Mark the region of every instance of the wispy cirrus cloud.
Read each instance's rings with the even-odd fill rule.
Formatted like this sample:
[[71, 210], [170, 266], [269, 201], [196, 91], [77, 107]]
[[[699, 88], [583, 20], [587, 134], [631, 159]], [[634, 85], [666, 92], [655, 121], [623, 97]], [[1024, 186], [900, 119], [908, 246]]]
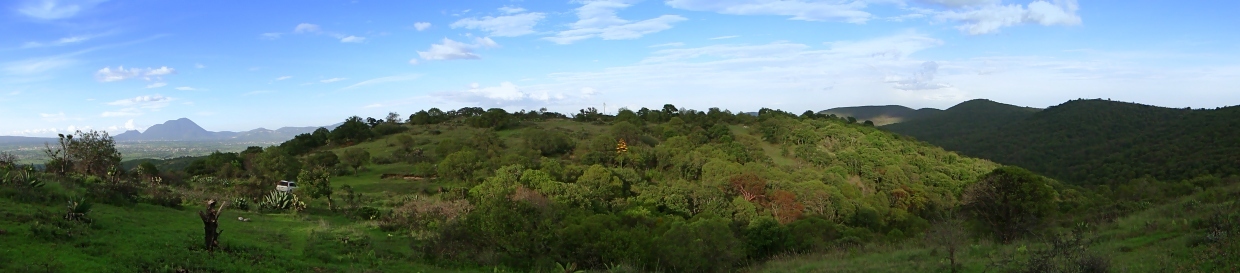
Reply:
[[346, 78], [340, 78], [336, 77], [338, 78], [333, 78], [321, 80], [318, 82], [325, 83], [332, 83], [348, 79]]
[[[366, 37], [345, 34], [337, 32], [323, 30], [322, 27], [316, 24], [308, 23], [300, 23], [294, 27], [293, 33], [298, 34], [304, 34], [325, 35], [337, 39], [342, 43], [361, 43], [365, 41]], [[280, 37], [280, 33], [264, 33], [263, 36], [266, 39], [276, 39]]]
[[121, 81], [133, 78], [141, 78], [148, 81], [155, 80], [161, 80], [163, 76], [175, 74], [177, 70], [165, 66], [158, 68], [148, 68], [144, 69], [140, 68], [131, 68], [127, 69], [122, 66], [118, 66], [115, 70], [110, 67], [106, 67], [96, 71], [95, 76], [96, 80], [103, 82], [110, 82]]
[[634, 22], [618, 17], [617, 11], [632, 6], [628, 1], [616, 0], [599, 0], [582, 2], [582, 6], [576, 9], [578, 20], [569, 25], [570, 29], [558, 32], [555, 36], [542, 38], [558, 44], [570, 44], [575, 42], [592, 38], [600, 38], [606, 40], [615, 40], [636, 39], [646, 35], [671, 29], [674, 24], [688, 19], [678, 15], [664, 15], [654, 18]]
[[415, 80], [423, 76], [419, 74], [409, 74], [407, 75], [399, 75], [384, 77], [377, 78], [363, 81], [340, 89], [345, 90], [370, 85], [386, 83], [399, 82]]
[[493, 16], [486, 16], [478, 18], [465, 18], [457, 21], [450, 25], [453, 28], [477, 29], [489, 32], [489, 36], [504, 37], [513, 37], [536, 33], [533, 28], [537, 23], [545, 18], [545, 14], [537, 12], [520, 13], [525, 9], [504, 7], [499, 10], [511, 15]]
[[[489, 48], [500, 47], [497, 43], [488, 37], [479, 37], [471, 44], [463, 43], [445, 37], [440, 44], [432, 44], [430, 48], [426, 51], [417, 51], [417, 54], [424, 60], [457, 60], [480, 59], [480, 55], [473, 53], [473, 50], [479, 48]], [[416, 59], [410, 61], [411, 64], [416, 64]]]
[[44, 20], [52, 20], [65, 19], [73, 17], [84, 11], [88, 10], [99, 4], [108, 0], [27, 0], [22, 2], [16, 10], [20, 13], [29, 17]]
[[93, 34], [79, 35], [64, 37], [53, 41], [43, 42], [31, 41], [23, 44], [22, 48], [32, 48], [51, 47], [71, 45], [88, 41], [97, 38], [113, 34], [115, 32], [104, 32], [106, 33]]

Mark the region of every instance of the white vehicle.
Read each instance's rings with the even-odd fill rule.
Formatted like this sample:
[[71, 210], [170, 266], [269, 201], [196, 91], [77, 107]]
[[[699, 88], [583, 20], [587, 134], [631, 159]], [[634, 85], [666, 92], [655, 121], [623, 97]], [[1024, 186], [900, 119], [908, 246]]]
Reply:
[[291, 192], [297, 188], [296, 182], [293, 182], [281, 180], [282, 181], [279, 181], [276, 187], [277, 192], [278, 191], [285, 192]]

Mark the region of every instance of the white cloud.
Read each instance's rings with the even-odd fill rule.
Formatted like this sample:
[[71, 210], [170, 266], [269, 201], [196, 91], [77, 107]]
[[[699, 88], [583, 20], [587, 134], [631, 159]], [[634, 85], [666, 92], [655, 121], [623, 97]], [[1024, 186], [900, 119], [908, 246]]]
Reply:
[[364, 106], [363, 108], [368, 108], [366, 109], [375, 108], [379, 108], [385, 106], [382, 104], [374, 103], [376, 104], [372, 104]]
[[491, 48], [497, 48], [501, 46], [489, 37], [478, 37], [476, 38], [475, 39], [475, 45], [480, 47]]
[[174, 69], [166, 67], [166, 66], [154, 69], [150, 68], [145, 69], [135, 68], [126, 69], [122, 66], [119, 66], [115, 69], [108, 67], [98, 70], [95, 74], [96, 79], [101, 82], [109, 82], [120, 81], [132, 78], [142, 77], [144, 79], [149, 81], [153, 79], [157, 80], [162, 78], [163, 76], [177, 73]]
[[196, 63], [195, 66], [196, 68], [201, 69], [205, 68], [206, 66], [200, 63]]
[[[441, 44], [432, 44], [430, 48], [426, 51], [417, 51], [418, 55], [424, 60], [451, 60], [478, 59], [482, 57], [472, 52], [474, 48], [485, 47], [491, 48], [500, 46], [488, 37], [480, 37], [475, 39], [475, 44], [468, 44], [444, 38]], [[416, 64], [412, 59], [410, 63]]]
[[684, 43], [680, 42], [674, 42], [670, 43], [658, 44], [649, 46], [650, 48], [669, 47], [680, 47], [685, 45]]
[[146, 86], [146, 88], [157, 88], [162, 87], [167, 85], [167, 83], [161, 82], [155, 82], [157, 83], [153, 83]]
[[[847, 105], [906, 103], [927, 104], [928, 98], [950, 98], [971, 95], [968, 91], [953, 87], [910, 91], [898, 88], [908, 86], [890, 82], [890, 76], [905, 76], [924, 67], [926, 61], [910, 57], [920, 51], [941, 45], [942, 41], [917, 33], [909, 32], [863, 40], [833, 42], [818, 46], [780, 41], [754, 45], [717, 45], [689, 48], [669, 48], [656, 51], [635, 65], [606, 68], [600, 71], [552, 73], [540, 84], [524, 85], [519, 89], [522, 93], [554, 95], [546, 103], [535, 100], [516, 103], [525, 106], [553, 104], [568, 107], [597, 107], [603, 103], [610, 105], [660, 105], [670, 102], [689, 102], [692, 108], [721, 107], [727, 109], [753, 111], [762, 106], [779, 108], [800, 107], [821, 110], [821, 101], [830, 101]], [[458, 95], [454, 101], [478, 102], [487, 97]], [[949, 83], [937, 77], [945, 73], [940, 68], [928, 84]]]
[[109, 105], [125, 107], [137, 107], [147, 109], [157, 109], [165, 107], [172, 101], [176, 100], [175, 99], [157, 94], [155, 95], [138, 96], [133, 98], [119, 100], [107, 103]]
[[144, 76], [160, 76], [167, 75], [175, 73], [175, 70], [165, 66], [157, 69], [148, 69], [145, 74]]
[[939, 13], [934, 17], [942, 21], [954, 21], [963, 23], [956, 28], [963, 32], [973, 35], [996, 33], [1000, 28], [1024, 24], [1039, 24], [1045, 26], [1052, 26], [1056, 25], [1065, 26], [1081, 25], [1082, 20], [1076, 13], [1079, 8], [1076, 0], [1054, 0], [1054, 3], [1040, 0], [1031, 3], [1026, 7], [1017, 4], [1005, 5], [994, 4], [985, 6], [968, 8], [962, 11], [948, 10]]
[[272, 40], [279, 39], [282, 35], [282, 33], [264, 33], [260, 34], [260, 39]]
[[16, 10], [20, 13], [37, 19], [50, 20], [63, 19], [73, 17], [83, 11], [91, 8], [99, 3], [107, 1], [105, 0], [45, 0], [27, 0], [25, 4]]
[[477, 18], [464, 18], [449, 25], [453, 28], [477, 29], [489, 32], [491, 36], [506, 37], [515, 37], [535, 33], [533, 27], [540, 21], [546, 17], [543, 13], [533, 12], [529, 13], [524, 13], [494, 17], [488, 16]]
[[320, 80], [321, 83], [329, 83], [336, 82], [348, 79], [346, 78], [329, 78], [331, 79]]
[[187, 91], [194, 91], [198, 89], [186, 86], [181, 86], [183, 87], [179, 87], [175, 88], [176, 90]]
[[562, 31], [551, 37], [545, 37], [544, 39], [560, 44], [569, 44], [579, 41], [596, 37], [606, 40], [613, 40], [636, 39], [648, 34], [659, 32], [672, 28], [672, 24], [687, 20], [686, 18], [676, 15], [663, 15], [655, 18], [634, 22], [620, 18], [616, 14], [617, 10], [627, 8], [631, 4], [618, 0], [601, 0], [584, 2], [583, 6], [576, 9], [578, 18], [577, 22], [570, 24], [570, 30]]
[[64, 121], [68, 120], [68, 118], [64, 112], [58, 112], [60, 113], [52, 114], [40, 113], [41, 118], [45, 121], [48, 122], [57, 122]]
[[276, 78], [275, 81], [281, 81], [293, 78], [292, 76], [283, 76]]
[[416, 65], [420, 62], [415, 58], [408, 60], [409, 65], [410, 64], [412, 65]]
[[294, 33], [307, 33], [320, 32], [321, 30], [319, 26], [314, 24], [306, 23], [302, 23], [297, 25], [294, 29]]
[[938, 73], [939, 64], [933, 61], [928, 61], [923, 63], [921, 67], [911, 76], [889, 75], [885, 77], [885, 81], [892, 84], [894, 88], [908, 91], [923, 90], [931, 90], [951, 87], [950, 85], [934, 82], [935, 75]]
[[432, 25], [431, 23], [427, 22], [418, 22], [414, 24], [415, 29], [418, 31], [423, 31], [431, 27]]
[[505, 14], [511, 14], [520, 13], [526, 11], [526, 9], [518, 7], [513, 7], [505, 6], [498, 9]]
[[385, 83], [406, 81], [418, 79], [422, 76], [418, 74], [410, 74], [408, 75], [399, 75], [377, 78], [364, 81], [342, 88], [341, 90], [354, 88], [368, 85]]
[[793, 20], [816, 21], [839, 21], [858, 24], [863, 23], [872, 18], [871, 14], [861, 10], [866, 8], [866, 1], [848, 1], [782, 0], [667, 0], [666, 4], [671, 7], [685, 10], [714, 12], [722, 14], [741, 15], [769, 15], [790, 16]]
[[342, 43], [360, 43], [364, 42], [366, 38], [364, 37], [352, 36], [348, 36], [343, 38], [340, 40]]
[[123, 129], [124, 128], [127, 130], [135, 130], [136, 128], [135, 124], [133, 119], [129, 119], [124, 125]]
[[731, 35], [727, 36], [721, 36], [717, 37], [709, 38], [711, 40], [715, 40], [730, 39], [739, 37], [741, 36], [735, 35]]

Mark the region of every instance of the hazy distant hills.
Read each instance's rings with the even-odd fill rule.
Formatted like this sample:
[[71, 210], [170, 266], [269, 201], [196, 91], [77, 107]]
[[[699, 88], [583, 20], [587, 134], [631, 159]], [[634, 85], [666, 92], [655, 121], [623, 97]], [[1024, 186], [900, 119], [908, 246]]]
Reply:
[[[283, 142], [303, 133], [311, 133], [319, 127], [284, 127], [274, 130], [260, 128], [242, 132], [234, 132], [226, 131], [214, 132], [206, 130], [187, 118], [182, 118], [151, 126], [143, 132], [131, 130], [112, 136], [118, 142], [145, 141], [219, 141], [242, 142]], [[46, 142], [53, 143], [58, 141], [54, 138], [9, 136], [0, 136], [0, 145], [13, 145], [42, 144]], [[321, 127], [331, 130], [340, 125], [340, 123]]]
[[860, 121], [870, 120], [877, 126], [892, 124], [924, 118], [941, 112], [942, 110], [930, 108], [914, 109], [908, 107], [896, 105], [886, 105], [884, 106], [867, 106], [845, 107], [834, 108], [818, 112], [821, 114], [828, 115], [832, 114], [843, 117], [853, 117]]
[[[153, 125], [143, 132], [132, 130], [119, 134], [114, 137], [118, 142], [131, 141], [224, 141], [247, 142], [279, 142], [288, 140], [299, 134], [312, 132], [321, 127], [285, 127], [274, 130], [260, 128], [242, 132], [232, 132], [228, 131], [214, 132], [206, 130], [187, 118], [170, 120], [162, 124]], [[338, 125], [321, 126], [330, 130]]]
[[1095, 184], [1123, 182], [1146, 176], [1167, 180], [1189, 179], [1203, 174], [1226, 175], [1240, 175], [1240, 106], [1208, 110], [1179, 109], [1105, 100], [1074, 100], [1042, 110], [1015, 106], [982, 100], [964, 102], [929, 118], [883, 126], [887, 130], [912, 136], [924, 141], [968, 155], [985, 158], [1004, 164], [1016, 165], [1069, 182]]

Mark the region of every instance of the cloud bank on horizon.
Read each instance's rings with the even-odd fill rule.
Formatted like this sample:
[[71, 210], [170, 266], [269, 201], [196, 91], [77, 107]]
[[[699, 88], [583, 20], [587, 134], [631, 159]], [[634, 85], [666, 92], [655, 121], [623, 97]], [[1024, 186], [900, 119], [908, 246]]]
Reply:
[[0, 44], [0, 120], [0, 135], [47, 136], [82, 129], [105, 130], [115, 134], [185, 116], [212, 131], [332, 124], [352, 115], [381, 117], [392, 111], [407, 115], [426, 108], [497, 107], [512, 110], [546, 108], [568, 114], [587, 107], [660, 107], [666, 103], [697, 109], [718, 107], [736, 112], [768, 107], [797, 112], [844, 106], [885, 104], [942, 108], [980, 97], [1023, 106], [1046, 107], [1077, 98], [1105, 98], [1171, 107], [1210, 108], [1240, 104], [1240, 32], [1233, 28], [1240, 23], [1232, 14], [1240, 4], [1225, 1], [1178, 3], [1152, 1], [1112, 3], [1063, 0], [622, 0], [398, 2], [342, 0], [313, 2], [265, 1], [232, 5], [177, 1], [140, 3], [102, 0], [16, 0], [0, 4], [3, 40]]

